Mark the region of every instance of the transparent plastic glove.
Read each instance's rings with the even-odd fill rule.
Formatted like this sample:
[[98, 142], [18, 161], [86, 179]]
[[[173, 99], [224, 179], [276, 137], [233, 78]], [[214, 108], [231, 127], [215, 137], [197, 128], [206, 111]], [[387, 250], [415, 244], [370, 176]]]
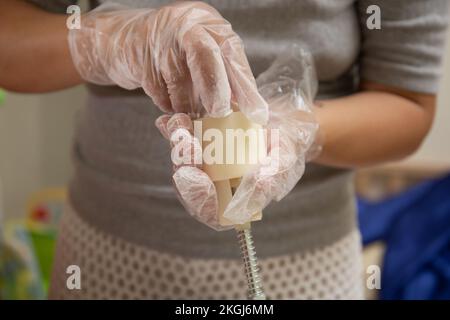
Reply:
[[[225, 211], [224, 216], [235, 223], [240, 224], [250, 221], [253, 214], [265, 208], [272, 200], [279, 201], [287, 195], [295, 186], [301, 178], [305, 169], [305, 163], [318, 155], [320, 151], [319, 139], [316, 139], [319, 127], [314, 117], [313, 103], [317, 90], [318, 83], [312, 56], [308, 51], [297, 45], [293, 45], [279, 56], [268, 70], [261, 74], [257, 80], [259, 91], [269, 104], [268, 141], [268, 150], [269, 162], [258, 166], [243, 178], [232, 199]], [[277, 132], [278, 139], [270, 139]]]
[[115, 4], [103, 5], [81, 17], [82, 26], [80, 30], [70, 30], [68, 40], [71, 53], [75, 67], [86, 81], [102, 85], [111, 85], [115, 84], [127, 89], [142, 88], [153, 100], [160, 109], [167, 113], [186, 113], [196, 118], [206, 113], [212, 117], [223, 117], [231, 112], [230, 106], [233, 101], [249, 119], [264, 125], [268, 118], [268, 105], [259, 93], [245, 54], [241, 39], [234, 32], [230, 24], [212, 7], [202, 2], [183, 1], [174, 3], [157, 9], [131, 9]]
[[201, 166], [196, 166], [195, 163], [201, 163], [202, 150], [200, 141], [193, 134], [193, 123], [187, 114], [179, 113], [172, 116], [168, 115], [160, 116], [155, 123], [157, 127], [165, 138], [171, 141], [172, 153], [182, 149], [181, 158], [172, 155], [172, 159], [179, 159], [179, 163], [174, 163], [174, 168], [173, 181], [178, 197], [185, 208], [194, 218], [203, 223], [218, 231], [230, 228], [220, 226], [218, 219], [218, 203], [216, 191], [214, 184], [207, 174], [201, 170]]
[[[314, 119], [313, 110], [313, 99], [317, 90], [317, 81], [312, 58], [307, 51], [298, 46], [293, 46], [279, 57], [268, 70], [258, 77], [259, 90], [269, 103], [270, 118], [266, 127], [268, 131], [268, 153], [270, 161], [257, 167], [243, 178], [241, 182], [225, 212], [226, 217], [237, 224], [241, 224], [250, 221], [253, 214], [263, 209], [273, 200], [279, 201], [288, 194], [300, 179], [304, 172], [306, 159], [311, 159], [319, 154], [320, 146], [316, 138], [318, 126]], [[218, 207], [216, 191], [213, 183], [209, 177], [201, 170], [201, 166], [184, 165], [176, 164], [173, 180], [181, 201], [189, 213], [200, 221], [217, 230], [230, 229], [221, 227], [218, 223]], [[173, 150], [178, 146], [190, 151], [182, 162], [187, 163], [200, 163], [192, 160], [202, 156], [200, 143], [192, 134], [192, 121], [187, 115], [177, 114], [171, 117], [167, 115], [159, 117], [156, 121], [156, 125], [164, 136], [172, 141]], [[272, 143], [271, 136], [279, 136]]]

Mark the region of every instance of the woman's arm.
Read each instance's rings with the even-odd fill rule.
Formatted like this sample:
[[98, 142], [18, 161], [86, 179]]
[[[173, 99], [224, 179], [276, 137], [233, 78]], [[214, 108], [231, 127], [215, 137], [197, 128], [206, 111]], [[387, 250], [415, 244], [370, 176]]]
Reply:
[[27, 2], [18, 0], [0, 1], [0, 49], [0, 86], [8, 90], [22, 92], [43, 92], [61, 89], [76, 85], [83, 82], [73, 64], [68, 47], [66, 22], [67, 16], [49, 13]]
[[[439, 79], [448, 23], [448, 0], [399, 0], [395, 1], [383, 0], [357, 0], [355, 4], [360, 22], [361, 40], [360, 53], [358, 61], [359, 78], [362, 79], [361, 92], [347, 97], [323, 102], [324, 107], [319, 112], [318, 117], [326, 137], [324, 151], [318, 162], [330, 165], [346, 167], [371, 165], [386, 161], [396, 160], [411, 154], [418, 148], [430, 129], [434, 117], [435, 99]], [[372, 5], [378, 6], [382, 14], [380, 18], [381, 30], [372, 29], [367, 26], [367, 8]]]
[[30, 92], [41, 92], [64, 88], [80, 83], [80, 77], [86, 81], [100, 85], [117, 85], [129, 90], [142, 88], [160, 109], [165, 112], [203, 113], [199, 106], [203, 107], [211, 117], [221, 117], [231, 112], [230, 103], [232, 95], [242, 112], [255, 122], [266, 123], [268, 116], [268, 106], [259, 93], [240, 38], [217, 10], [201, 1], [178, 1], [162, 7], [134, 9], [108, 2], [101, 5], [83, 16], [80, 30], [66, 30], [66, 16], [49, 14], [21, 1], [15, 0], [0, 4], [0, 46], [8, 48], [0, 53], [0, 85], [11, 90]]
[[374, 83], [366, 82], [361, 85], [362, 92], [346, 97], [323, 101], [317, 111], [317, 118], [321, 128], [323, 140], [323, 150], [316, 162], [322, 164], [341, 167], [351, 167], [371, 165], [387, 161], [396, 160], [412, 154], [418, 148], [428, 132], [432, 124], [435, 110], [435, 95], [416, 93]]

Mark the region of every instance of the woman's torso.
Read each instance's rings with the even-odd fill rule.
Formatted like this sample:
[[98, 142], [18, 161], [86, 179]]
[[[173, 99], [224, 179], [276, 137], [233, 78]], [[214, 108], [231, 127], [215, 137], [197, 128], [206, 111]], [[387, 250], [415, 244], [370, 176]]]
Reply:
[[[237, 257], [238, 252], [233, 232], [218, 233], [197, 222], [186, 213], [178, 202], [171, 184], [172, 167], [170, 160], [168, 143], [163, 139], [153, 124], [155, 119], [161, 113], [141, 91], [127, 91], [114, 87], [102, 87], [90, 85], [88, 103], [85, 109], [79, 114], [74, 146], [75, 175], [70, 187], [71, 203], [86, 220], [108, 232], [155, 249], [193, 256], [214, 257]], [[267, 68], [284, 47], [294, 42], [301, 43], [313, 52], [320, 82], [319, 98], [342, 96], [354, 92], [357, 82], [355, 70], [360, 41], [358, 17], [352, 0], [333, 1], [329, 0], [288, 1], [284, 0], [257, 0], [249, 1], [214, 0], [208, 1], [233, 25], [233, 29], [242, 37], [252, 70], [256, 76]], [[309, 164], [304, 177], [295, 189], [281, 202], [272, 204], [264, 212], [264, 220], [253, 225], [260, 256], [284, 254], [330, 243], [343, 236], [355, 228], [354, 196], [351, 172]], [[152, 7], [171, 2], [145, 0], [137, 1], [114, 1], [132, 6]]]

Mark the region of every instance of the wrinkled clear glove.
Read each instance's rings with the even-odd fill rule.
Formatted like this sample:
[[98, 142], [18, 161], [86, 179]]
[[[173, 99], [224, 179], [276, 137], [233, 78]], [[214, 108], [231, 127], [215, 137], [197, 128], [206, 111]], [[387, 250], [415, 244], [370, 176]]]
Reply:
[[104, 4], [83, 16], [81, 29], [70, 30], [68, 38], [70, 50], [74, 64], [80, 74], [86, 81], [101, 85], [118, 85], [126, 89], [142, 88], [160, 109], [167, 113], [185, 113], [195, 117], [207, 114], [212, 117], [223, 117], [231, 112], [230, 104], [236, 104], [245, 115], [254, 122], [265, 124], [268, 118], [268, 106], [259, 93], [245, 54], [242, 42], [230, 25], [213, 7], [201, 2], [182, 1], [156, 9], [132, 9], [115, 4]]
[[[225, 211], [224, 216], [236, 224], [243, 224], [251, 220], [253, 214], [265, 208], [272, 200], [279, 201], [291, 191], [303, 175], [306, 161], [315, 158], [321, 149], [317, 139], [318, 125], [314, 118], [313, 102], [317, 89], [317, 80], [312, 57], [307, 51], [299, 46], [294, 45], [280, 55], [268, 70], [260, 75], [257, 80], [260, 92], [269, 104], [269, 122], [265, 127], [268, 133], [268, 159], [244, 176], [231, 201]], [[199, 166], [177, 164], [175, 168], [173, 180], [179, 196], [187, 211], [198, 220], [217, 230], [229, 229], [220, 226], [218, 222], [218, 205], [216, 191], [213, 183]], [[184, 150], [189, 150], [184, 155], [188, 164], [202, 156], [201, 144], [192, 133], [192, 121], [186, 114], [177, 114], [173, 116], [164, 115], [156, 120], [156, 125], [165, 137], [172, 141], [172, 146], [182, 142]], [[180, 135], [188, 139], [179, 139]], [[178, 138], [172, 139], [175, 134]]]
[[[195, 165], [201, 162], [203, 153], [202, 152], [201, 142], [193, 135], [193, 123], [189, 116], [183, 113], [178, 113], [172, 116], [168, 115], [163, 115], [156, 119], [155, 124], [163, 136], [170, 141], [172, 149], [172, 159], [179, 159], [173, 165], [174, 173], [172, 178], [179, 199], [185, 208], [194, 218], [216, 230], [221, 231], [229, 228], [222, 227], [219, 223], [219, 218], [217, 213], [218, 207], [218, 201], [215, 187], [213, 182], [205, 172], [201, 170], [201, 165]], [[173, 154], [175, 150], [183, 150], [182, 154]]]

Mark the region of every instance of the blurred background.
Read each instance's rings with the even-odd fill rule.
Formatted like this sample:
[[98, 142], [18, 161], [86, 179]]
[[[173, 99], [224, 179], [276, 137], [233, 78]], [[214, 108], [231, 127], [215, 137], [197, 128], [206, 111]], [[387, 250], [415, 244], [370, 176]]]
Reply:
[[[450, 49], [447, 43], [443, 78], [441, 82], [436, 119], [432, 131], [419, 151], [413, 156], [403, 161], [358, 171], [355, 180], [360, 199], [360, 220], [365, 246], [365, 264], [380, 266], [382, 275], [381, 288], [370, 278], [372, 269], [366, 269], [362, 277], [368, 281], [367, 298], [397, 298], [425, 299], [430, 298], [450, 298], [450, 240], [450, 206], [450, 184], [447, 176], [450, 172]], [[84, 87], [77, 87], [72, 89], [50, 94], [30, 95], [0, 92], [0, 279], [0, 298], [45, 298], [55, 236], [55, 227], [62, 208], [65, 193], [64, 188], [71, 174], [70, 152], [72, 135], [77, 108], [83, 105], [86, 94]], [[428, 232], [412, 232], [411, 220]], [[395, 277], [403, 269], [405, 277]]]

